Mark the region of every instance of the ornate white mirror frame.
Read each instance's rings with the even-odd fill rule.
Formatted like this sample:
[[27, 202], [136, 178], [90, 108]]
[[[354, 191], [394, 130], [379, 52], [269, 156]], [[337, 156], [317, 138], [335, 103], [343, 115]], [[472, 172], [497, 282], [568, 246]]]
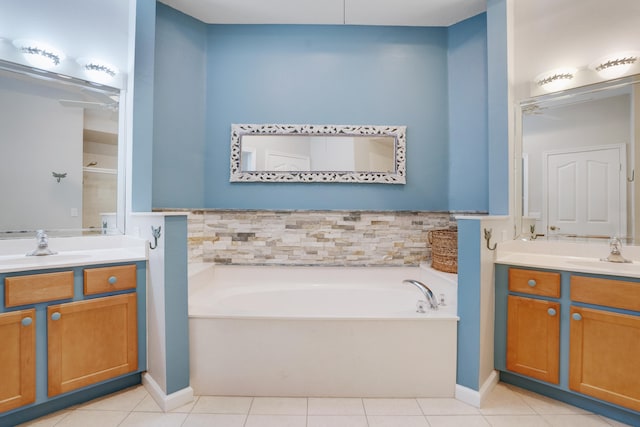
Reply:
[[[231, 135], [230, 182], [328, 182], [406, 184], [406, 126], [339, 125], [253, 124], [232, 124]], [[393, 171], [353, 171], [331, 170], [305, 170], [291, 171], [269, 170], [243, 170], [243, 157], [242, 138], [249, 135], [288, 136], [345, 137], [364, 138], [393, 137], [394, 142], [392, 162], [395, 166]]]

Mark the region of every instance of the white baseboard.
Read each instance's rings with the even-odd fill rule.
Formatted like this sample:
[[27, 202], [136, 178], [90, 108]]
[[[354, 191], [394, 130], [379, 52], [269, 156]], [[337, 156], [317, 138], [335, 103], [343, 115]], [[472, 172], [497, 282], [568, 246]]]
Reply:
[[493, 371], [478, 391], [456, 384], [455, 393], [455, 397], [456, 399], [473, 406], [480, 408], [484, 399], [498, 382], [499, 378], [497, 371]]
[[151, 396], [161, 409], [166, 412], [176, 409], [194, 400], [194, 393], [192, 387], [187, 387], [171, 394], [167, 395], [156, 382], [148, 373], [144, 373], [142, 377], [142, 383]]

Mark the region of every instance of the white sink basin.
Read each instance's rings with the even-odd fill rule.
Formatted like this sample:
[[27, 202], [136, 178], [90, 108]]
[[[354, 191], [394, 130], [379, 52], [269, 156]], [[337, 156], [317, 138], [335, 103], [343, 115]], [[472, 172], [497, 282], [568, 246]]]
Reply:
[[86, 258], [90, 258], [88, 254], [53, 254], [55, 255], [33, 256], [29, 256], [25, 255], [21, 256], [0, 256], [0, 265], [40, 265], [79, 261]]
[[618, 263], [605, 261], [597, 259], [587, 258], [589, 259], [567, 259], [566, 261], [568, 264], [604, 272], [611, 274], [621, 274], [640, 273], [640, 263], [636, 262], [624, 263]]

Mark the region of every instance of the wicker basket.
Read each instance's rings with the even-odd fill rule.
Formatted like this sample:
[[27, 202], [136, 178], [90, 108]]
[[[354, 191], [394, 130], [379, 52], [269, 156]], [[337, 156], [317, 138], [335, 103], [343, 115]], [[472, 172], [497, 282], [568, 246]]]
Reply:
[[432, 249], [432, 267], [437, 270], [452, 273], [457, 273], [458, 256], [457, 243], [457, 229], [443, 229], [439, 230], [432, 230], [428, 232], [428, 239]]

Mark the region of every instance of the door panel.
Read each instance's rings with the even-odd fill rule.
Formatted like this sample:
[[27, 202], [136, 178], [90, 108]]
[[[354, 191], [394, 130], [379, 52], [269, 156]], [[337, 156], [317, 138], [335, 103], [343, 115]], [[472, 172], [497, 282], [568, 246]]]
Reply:
[[543, 199], [546, 205], [547, 234], [608, 237], [616, 235], [621, 236], [626, 235], [626, 153], [624, 144], [604, 147], [589, 147], [569, 152], [545, 152], [546, 185]]

